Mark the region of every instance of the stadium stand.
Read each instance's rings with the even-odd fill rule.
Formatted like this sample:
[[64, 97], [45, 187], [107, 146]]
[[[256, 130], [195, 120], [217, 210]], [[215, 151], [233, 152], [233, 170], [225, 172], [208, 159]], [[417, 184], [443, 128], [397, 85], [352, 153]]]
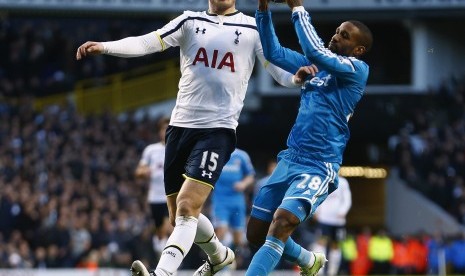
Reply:
[[446, 80], [438, 91], [432, 92], [424, 98], [422, 105], [416, 104], [414, 109], [408, 115], [397, 135], [391, 137], [389, 144], [393, 155], [393, 164], [399, 168], [399, 175], [410, 186], [423, 194], [455, 217], [461, 224], [465, 225], [465, 146], [463, 142], [465, 138], [465, 77], [456, 79]]
[[[104, 16], [83, 19], [75, 14], [66, 17], [55, 14], [47, 16], [16, 13], [0, 13], [0, 267], [13, 269], [28, 268], [122, 268], [126, 271], [133, 259], [144, 259], [153, 266], [156, 261], [151, 242], [149, 210], [146, 204], [146, 185], [134, 179], [132, 175], [142, 149], [155, 140], [153, 131], [155, 118], [136, 116], [136, 112], [89, 114], [80, 113], [72, 101], [35, 109], [35, 98], [59, 94], [73, 90], [77, 81], [118, 73], [177, 56], [177, 50], [173, 49], [163, 54], [147, 56], [142, 59], [122, 59], [106, 56], [74, 62], [75, 48], [85, 40], [110, 40], [146, 33], [167, 21], [160, 16], [125, 19], [121, 17]], [[394, 95], [367, 95], [351, 122], [353, 139], [345, 157], [345, 162], [395, 166], [399, 168], [401, 178], [411, 187], [454, 216], [460, 224], [465, 224], [465, 78], [446, 79], [438, 89], [432, 88], [428, 93], [404, 95], [402, 88]], [[394, 254], [389, 264], [396, 274], [416, 273], [440, 273], [447, 261], [448, 273], [464, 274], [463, 253], [465, 236], [440, 233], [408, 233], [397, 235], [388, 232], [388, 237], [393, 243]], [[260, 169], [267, 159], [283, 146], [288, 128], [295, 117], [296, 97], [279, 96], [260, 99], [261, 108], [245, 114], [241, 119], [238, 136]], [[405, 85], [414, 80], [410, 73], [420, 64], [413, 61], [412, 54], [422, 52], [428, 58], [432, 56], [431, 49], [412, 49], [406, 22], [376, 22], [375, 33], [386, 38], [369, 58], [374, 70], [372, 81], [382, 82], [388, 79], [395, 85]], [[372, 261], [367, 246], [379, 226], [367, 225], [364, 229], [352, 228], [355, 254], [346, 251], [347, 270], [355, 276], [372, 272]], [[195, 248], [182, 269], [195, 269], [201, 261]], [[427, 263], [416, 262], [412, 252], [426, 247]], [[304, 229], [296, 239], [310, 244], [313, 240], [311, 229]], [[324, 21], [322, 30], [334, 30], [331, 21]], [[278, 25], [277, 32], [288, 32], [287, 25]], [[394, 36], [393, 27], [402, 35], [400, 40]], [[367, 147], [371, 144], [376, 150], [370, 155]], [[403, 252], [410, 254], [405, 260], [398, 256]], [[244, 256], [243, 269], [251, 256]], [[280, 268], [293, 269], [289, 264], [282, 264]], [[391, 88], [383, 87], [382, 93], [389, 93]], [[450, 28], [450, 24], [440, 30], [441, 34]], [[350, 234], [345, 242], [351, 243]], [[422, 84], [423, 77], [416, 81]]]
[[[30, 99], [24, 98], [19, 105], [2, 104], [0, 115], [0, 176], [0, 231], [2, 239], [0, 250], [0, 266], [5, 268], [110, 267], [127, 267], [133, 258], [144, 258], [152, 262], [156, 261], [150, 244], [151, 234], [147, 232], [149, 220], [145, 197], [146, 184], [134, 180], [131, 174], [137, 164], [137, 156], [145, 145], [155, 139], [151, 130], [155, 121], [148, 118], [136, 121], [133, 114], [119, 115], [104, 114], [97, 116], [80, 116], [72, 106], [51, 106], [41, 112], [34, 112]], [[444, 237], [445, 241], [441, 248], [449, 250], [462, 244], [454, 237]], [[430, 243], [431, 237], [425, 233], [420, 240], [424, 247]], [[358, 264], [363, 266], [364, 260], [350, 260], [356, 272]], [[183, 268], [196, 268], [194, 262]], [[290, 269], [288, 265], [281, 266]]]
[[0, 95], [11, 98], [23, 95], [33, 95], [37, 97], [66, 92], [73, 90], [75, 82], [84, 79], [100, 77], [138, 67], [176, 56], [177, 50], [169, 50], [162, 54], [149, 56], [143, 59], [120, 59], [111, 57], [88, 59], [81, 62], [75, 62], [74, 57], [77, 46], [84, 41], [99, 38], [105, 40], [114, 40], [126, 36], [143, 34], [156, 29], [162, 25], [165, 21], [153, 19], [135, 19], [128, 21], [116, 18], [90, 18], [83, 20], [87, 24], [82, 24], [83, 18], [39, 17], [4, 16], [0, 22]]

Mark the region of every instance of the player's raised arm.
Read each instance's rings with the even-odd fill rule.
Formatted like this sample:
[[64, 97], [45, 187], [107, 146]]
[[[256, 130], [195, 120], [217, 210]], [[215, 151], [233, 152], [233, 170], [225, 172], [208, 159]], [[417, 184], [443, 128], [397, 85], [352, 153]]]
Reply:
[[314, 27], [311, 22], [311, 18], [309, 14], [302, 5], [302, 0], [287, 0], [287, 4], [292, 10], [292, 20], [301, 46], [307, 58], [321, 69], [327, 70], [342, 77], [351, 75], [360, 71], [357, 67], [363, 71], [367, 70], [367, 65], [357, 59], [367, 52], [371, 46], [372, 40], [372, 36], [370, 31], [363, 23], [356, 21], [348, 21], [344, 22], [337, 28], [335, 33], [328, 44], [328, 48], [325, 47], [323, 42], [316, 32]]
[[255, 16], [257, 28], [258, 30], [265, 58], [272, 63], [289, 72], [294, 74], [300, 67], [310, 65], [310, 61], [303, 55], [288, 48], [282, 47], [277, 36], [276, 35], [272, 21], [271, 13], [268, 9], [268, 0], [260, 0], [258, 9]]
[[121, 57], [137, 57], [157, 52], [163, 51], [170, 47], [178, 46], [183, 35], [183, 28], [181, 23], [185, 21], [188, 16], [184, 13], [169, 22], [161, 28], [144, 35], [127, 37], [119, 40], [103, 42], [99, 42], [89, 41], [81, 45], [77, 50], [76, 59], [79, 60], [89, 55], [94, 55], [103, 54]]

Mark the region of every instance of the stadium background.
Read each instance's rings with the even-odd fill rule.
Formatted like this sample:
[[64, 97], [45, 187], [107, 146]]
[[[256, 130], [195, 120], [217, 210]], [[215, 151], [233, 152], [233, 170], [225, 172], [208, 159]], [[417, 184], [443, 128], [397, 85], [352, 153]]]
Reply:
[[[35, 231], [44, 237], [59, 223], [51, 217], [60, 210], [50, 205], [52, 178], [66, 178], [70, 174], [74, 183], [55, 181], [64, 185], [80, 186], [86, 179], [75, 168], [89, 163], [75, 161], [77, 151], [96, 151], [96, 145], [108, 145], [105, 137], [91, 137], [71, 150], [54, 149], [52, 144], [38, 150], [33, 147], [41, 146], [39, 136], [52, 130], [60, 137], [71, 139], [75, 134], [70, 126], [79, 125], [80, 119], [88, 122], [83, 131], [98, 131], [103, 136], [123, 136], [116, 140], [120, 156], [105, 155], [98, 158], [98, 151], [87, 155], [97, 159], [99, 169], [92, 170], [97, 175], [83, 190], [74, 187], [72, 200], [92, 197], [90, 185], [106, 189], [102, 194], [111, 198], [107, 202], [115, 205], [110, 217], [100, 217], [93, 209], [76, 207], [77, 213], [89, 213], [67, 222], [91, 229], [90, 218], [114, 225], [118, 220], [129, 221], [118, 213], [120, 208], [134, 208], [120, 202], [137, 196], [135, 200], [144, 210], [143, 183], [135, 183], [130, 175], [145, 144], [153, 141], [154, 120], [161, 115], [169, 115], [179, 78], [178, 49], [135, 59], [119, 59], [108, 56], [92, 58], [78, 62], [73, 59], [76, 48], [86, 40], [115, 40], [129, 35], [140, 35], [156, 29], [185, 9], [206, 10], [207, 0], [0, 0], [0, 182], [2, 203], [0, 229], [2, 233], [0, 268], [13, 268], [0, 273], [13, 273], [14, 269], [34, 267], [40, 245]], [[344, 157], [344, 173], [348, 177], [353, 191], [353, 206], [348, 217], [348, 229], [355, 234], [370, 226], [374, 234], [379, 229], [387, 229], [393, 238], [406, 235], [432, 235], [440, 231], [448, 242], [464, 239], [458, 236], [465, 231], [465, 2], [458, 0], [322, 0], [305, 2], [324, 41], [327, 41], [341, 21], [356, 18], [367, 23], [374, 33], [375, 43], [365, 60], [372, 68], [366, 94], [350, 122], [352, 136]], [[279, 87], [258, 65], [251, 81], [238, 129], [238, 146], [248, 151], [259, 174], [264, 174], [267, 159], [273, 158], [283, 148], [298, 107], [298, 91]], [[290, 14], [285, 6], [272, 6], [279, 40], [287, 47], [300, 49], [289, 20]], [[53, 166], [53, 159], [44, 168], [37, 168], [41, 154], [51, 149], [61, 152], [53, 156], [71, 155], [63, 166]], [[134, 254], [121, 254], [108, 261], [106, 267], [122, 267]], [[256, 0], [238, 1], [237, 8], [252, 16], [256, 7]], [[36, 205], [26, 204], [33, 193], [43, 197]], [[34, 217], [28, 208], [37, 208], [42, 213]], [[137, 193], [120, 190], [137, 185]], [[449, 263], [441, 271], [454, 272]], [[76, 267], [71, 261], [59, 267]], [[124, 175], [114, 170], [121, 168], [128, 171]], [[147, 223], [143, 218], [130, 222]], [[129, 152], [120, 149], [130, 144]], [[105, 170], [104, 176], [94, 171]]]

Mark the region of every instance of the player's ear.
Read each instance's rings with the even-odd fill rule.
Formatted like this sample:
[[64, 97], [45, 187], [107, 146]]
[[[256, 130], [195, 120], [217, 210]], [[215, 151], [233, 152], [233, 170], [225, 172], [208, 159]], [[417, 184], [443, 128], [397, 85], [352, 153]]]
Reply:
[[366, 47], [361, 45], [354, 47], [353, 55], [357, 57], [359, 57], [366, 53]]

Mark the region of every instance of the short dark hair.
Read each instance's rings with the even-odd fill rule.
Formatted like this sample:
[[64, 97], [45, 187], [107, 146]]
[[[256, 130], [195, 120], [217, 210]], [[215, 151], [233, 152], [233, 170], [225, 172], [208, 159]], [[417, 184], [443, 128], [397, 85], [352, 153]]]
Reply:
[[372, 47], [373, 41], [373, 36], [371, 30], [363, 23], [357, 20], [350, 20], [347, 22], [349, 22], [355, 26], [360, 30], [361, 37], [359, 38], [361, 39], [360, 44], [365, 47], [367, 53]]

